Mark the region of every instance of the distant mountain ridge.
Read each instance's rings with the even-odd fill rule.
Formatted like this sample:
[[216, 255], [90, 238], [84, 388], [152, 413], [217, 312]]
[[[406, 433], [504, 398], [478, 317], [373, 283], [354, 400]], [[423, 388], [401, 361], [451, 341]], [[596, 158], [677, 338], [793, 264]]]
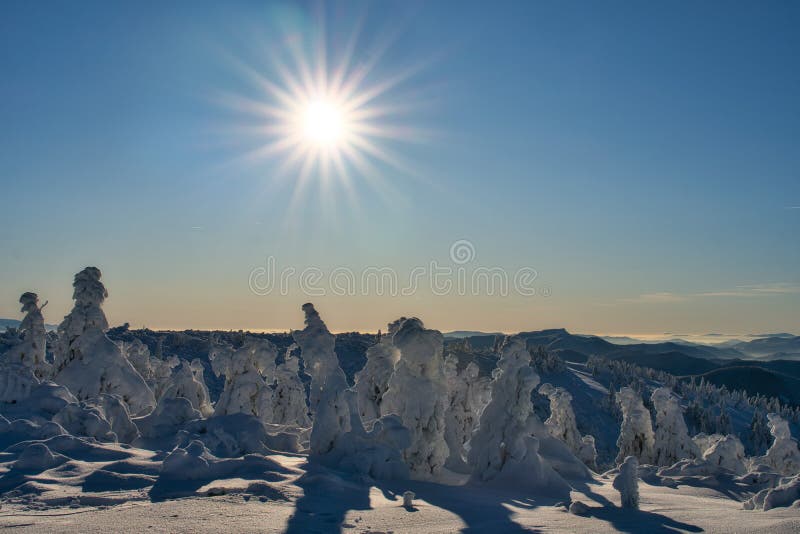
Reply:
[[[9, 328], [18, 328], [21, 321], [14, 319], [0, 318], [0, 332], [2, 332]], [[53, 331], [57, 329], [57, 325], [45, 324], [45, 328], [48, 330]]]

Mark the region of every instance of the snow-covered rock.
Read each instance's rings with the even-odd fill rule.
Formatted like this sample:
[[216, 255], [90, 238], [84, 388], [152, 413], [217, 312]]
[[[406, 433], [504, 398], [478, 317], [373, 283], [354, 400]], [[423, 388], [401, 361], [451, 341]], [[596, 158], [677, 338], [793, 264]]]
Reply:
[[381, 411], [382, 415], [397, 414], [411, 433], [411, 444], [404, 452], [404, 456], [413, 476], [425, 478], [436, 476], [444, 466], [449, 451], [445, 438], [445, 404], [447, 397], [447, 388], [443, 366], [443, 336], [439, 331], [426, 329], [418, 318], [409, 318], [402, 322], [392, 337], [392, 344], [399, 349], [401, 356], [389, 381], [389, 387], [383, 397]]
[[638, 462], [636, 457], [631, 455], [625, 458], [619, 467], [619, 472], [613, 482], [613, 487], [620, 492], [621, 504], [623, 508], [639, 509], [638, 474]]
[[100, 306], [108, 294], [100, 281], [101, 273], [96, 267], [88, 267], [75, 276], [74, 291], [75, 306], [59, 327], [59, 341], [56, 353], [56, 373], [54, 381], [65, 386], [80, 400], [86, 400], [104, 393], [119, 395], [128, 406], [132, 414], [141, 414], [150, 411], [156, 405], [153, 393], [142, 377], [130, 363], [117, 345], [104, 334], [109, 325]]
[[672, 465], [678, 461], [684, 459], [698, 458], [700, 454], [699, 448], [689, 436], [687, 427], [683, 417], [683, 413], [677, 398], [668, 387], [662, 387], [654, 390], [651, 399], [655, 409], [655, 432], [654, 459], [656, 465], [667, 466]]
[[570, 487], [553, 468], [539, 455], [539, 439], [533, 436], [533, 407], [530, 395], [540, 380], [530, 364], [531, 357], [522, 338], [513, 337], [506, 340], [491, 386], [491, 399], [481, 416], [480, 421], [469, 442], [468, 463], [472, 469], [472, 480], [476, 482], [515, 486], [532, 491], [568, 496]]
[[649, 411], [644, 407], [641, 395], [631, 388], [624, 387], [617, 393], [616, 398], [622, 412], [623, 419], [617, 445], [619, 451], [615, 462], [620, 464], [629, 456], [635, 456], [640, 463], [654, 463], [654, 435]]

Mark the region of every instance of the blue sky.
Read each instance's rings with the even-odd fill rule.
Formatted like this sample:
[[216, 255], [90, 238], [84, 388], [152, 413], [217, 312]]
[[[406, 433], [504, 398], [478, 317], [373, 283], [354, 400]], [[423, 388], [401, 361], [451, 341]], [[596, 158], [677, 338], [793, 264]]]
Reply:
[[[437, 295], [423, 288], [407, 296], [327, 294], [313, 299], [333, 329], [376, 329], [399, 315], [419, 315], [431, 328], [511, 330], [564, 326], [577, 331], [611, 333], [800, 331], [800, 148], [799, 4], [792, 2], [649, 2], [468, 2], [303, 4], [251, 2], [94, 3], [4, 2], [0, 8], [0, 125], [1, 249], [0, 316], [18, 317], [18, 294], [31, 289], [48, 301], [47, 320], [56, 323], [70, 308], [71, 276], [89, 263], [102, 268], [111, 296], [105, 307], [112, 321], [166, 328], [199, 327], [282, 329], [300, 325], [299, 305], [311, 298], [295, 286], [286, 294], [254, 295], [248, 285], [249, 274], [273, 255], [280, 266], [317, 267], [326, 274], [341, 265], [359, 273], [368, 266], [393, 267], [403, 279], [413, 267], [448, 262], [451, 243], [464, 238], [473, 244], [477, 257], [466, 267], [535, 268], [537, 296]], [[300, 201], [292, 204], [293, 176], [277, 178], [281, 157], [247, 160], [243, 156], [265, 142], [241, 129], [262, 119], [229, 108], [231, 95], [275, 104], [246, 70], [268, 81], [281, 81], [270, 55], [283, 56], [288, 42], [312, 43], [324, 28], [328, 56], [341, 56], [347, 37], [360, 28], [352, 56], [355, 65], [376, 61], [365, 86], [412, 72], [375, 101], [398, 107], [392, 119], [414, 133], [376, 142], [402, 159], [403, 169], [376, 159], [376, 177], [349, 173], [353, 191], [348, 195], [342, 181], [313, 175]], [[309, 63], [318, 60], [312, 46], [304, 46]]]

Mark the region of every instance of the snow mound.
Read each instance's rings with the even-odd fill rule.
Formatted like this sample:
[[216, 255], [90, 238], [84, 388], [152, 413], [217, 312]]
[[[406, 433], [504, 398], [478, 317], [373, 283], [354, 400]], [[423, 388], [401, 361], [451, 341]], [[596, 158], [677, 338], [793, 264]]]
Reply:
[[743, 507], [748, 510], [759, 510], [768, 511], [774, 508], [793, 506], [800, 498], [800, 476], [796, 476], [786, 479], [775, 487], [762, 490], [750, 499], [744, 503]]
[[214, 416], [208, 419], [199, 419], [190, 421], [183, 426], [188, 441], [195, 440], [201, 441], [215, 456], [229, 458], [255, 453], [266, 454], [277, 451], [297, 453], [301, 450], [296, 434], [282, 433], [272, 435], [268, 433], [261, 421], [254, 416], [242, 413], [220, 416]]

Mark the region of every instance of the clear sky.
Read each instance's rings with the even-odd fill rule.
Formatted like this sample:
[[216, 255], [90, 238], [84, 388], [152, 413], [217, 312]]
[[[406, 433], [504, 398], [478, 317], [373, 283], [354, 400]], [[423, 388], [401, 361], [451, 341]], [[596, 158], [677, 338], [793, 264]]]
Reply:
[[[600, 333], [800, 332], [800, 2], [388, 2], [325, 4], [242, 2], [8, 2], [0, 4], [0, 317], [19, 317], [17, 298], [31, 289], [50, 302], [44, 314], [54, 324], [70, 309], [72, 275], [88, 264], [100, 267], [111, 296], [105, 306], [111, 322], [162, 328], [286, 329], [301, 326], [300, 304], [312, 299], [333, 330], [376, 330], [400, 315], [418, 315], [432, 328], [516, 331], [553, 327]], [[354, 95], [381, 88], [371, 101], [369, 173], [350, 164], [342, 176], [309, 169], [299, 188], [302, 166], [286, 166], [286, 154], [256, 152], [279, 139], [264, 110], [286, 105], [266, 88], [298, 73], [289, 50], [300, 50], [305, 62], [318, 67], [323, 50], [330, 77], [338, 58], [350, 57], [350, 72], [366, 72]], [[436, 294], [426, 279], [432, 261], [469, 277], [480, 267], [500, 268], [511, 280], [521, 267], [536, 270], [532, 297], [512, 289], [504, 296], [479, 290]], [[324, 296], [309, 296], [293, 277], [286, 292], [251, 290], [254, 269], [266, 268], [271, 255], [279, 268], [319, 269]], [[360, 283], [367, 267], [392, 268], [404, 287], [416, 266], [427, 270], [416, 290], [395, 297]], [[335, 294], [329, 282], [337, 267], [354, 273], [357, 294]], [[468, 240], [465, 264], [451, 259], [451, 245]]]

